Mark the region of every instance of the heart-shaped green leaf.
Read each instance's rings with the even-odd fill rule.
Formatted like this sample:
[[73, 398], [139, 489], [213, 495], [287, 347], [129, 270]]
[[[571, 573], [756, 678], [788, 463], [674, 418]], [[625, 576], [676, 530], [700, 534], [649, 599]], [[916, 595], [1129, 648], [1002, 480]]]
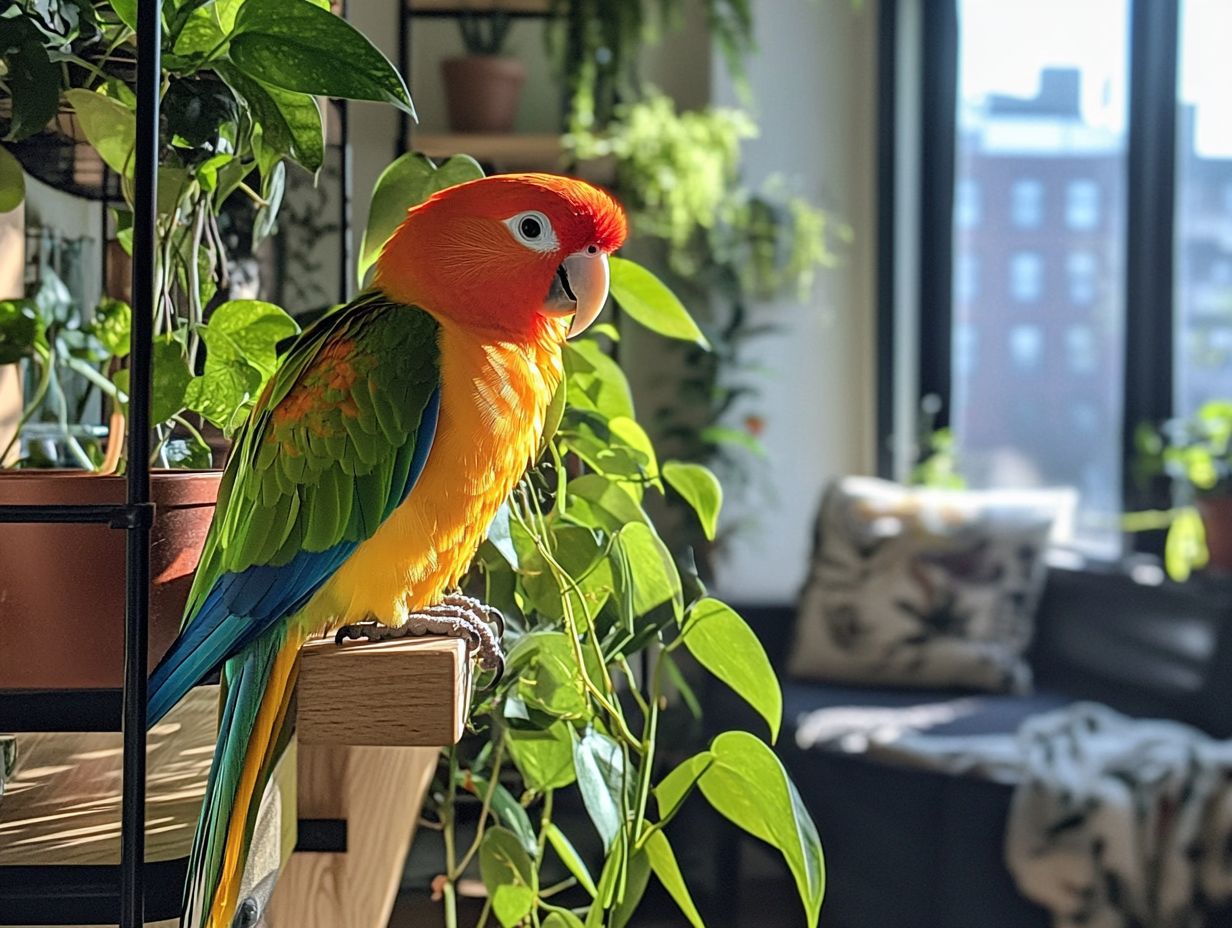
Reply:
[[257, 369], [265, 378], [273, 374], [277, 364], [276, 346], [282, 340], [299, 332], [299, 325], [281, 308], [271, 303], [255, 300], [233, 300], [222, 304], [211, 314], [208, 324], [201, 329], [201, 335], [209, 351], [209, 356], [217, 360], [245, 362]]
[[[60, 71], [56, 64], [51, 61], [45, 48], [37, 41], [32, 39], [21, 44], [16, 51], [12, 51], [6, 56], [7, 72], [5, 76], [12, 102], [12, 117], [7, 138], [15, 141], [29, 137], [43, 130], [56, 115], [59, 101]], [[12, 23], [13, 19], [4, 19], [4, 23]]]
[[493, 903], [493, 910], [501, 924], [509, 928], [518, 925], [533, 907], [538, 887], [536, 872], [529, 856], [514, 833], [503, 827], [497, 826], [488, 829], [480, 846], [479, 859], [481, 878]]
[[65, 92], [65, 97], [73, 108], [86, 138], [112, 170], [121, 175], [131, 178], [133, 170], [133, 150], [135, 142], [135, 112], [120, 101], [96, 92], [82, 89], [73, 89]]
[[605, 850], [610, 849], [622, 825], [624, 804], [621, 797], [625, 779], [624, 758], [619, 746], [613, 739], [589, 727], [585, 733], [574, 740], [574, 765], [583, 802], [591, 819], [603, 842]]
[[715, 810], [744, 830], [779, 849], [793, 874], [809, 927], [816, 928], [825, 884], [822, 849], [815, 826], [797, 791], [777, 757], [761, 740], [745, 732], [732, 731], [718, 735], [709, 747], [713, 760], [698, 781], [699, 788]]
[[709, 343], [684, 306], [671, 290], [650, 271], [638, 264], [627, 259], [612, 257], [610, 261], [611, 280], [610, 287], [612, 297], [629, 316], [645, 327], [669, 338], [693, 342], [708, 349]]
[[657, 607], [670, 602], [678, 619], [683, 610], [683, 594], [681, 580], [673, 558], [663, 542], [648, 524], [640, 521], [627, 525], [619, 531], [617, 542], [630, 566], [632, 575], [637, 580], [632, 589], [634, 615], [643, 616]]
[[244, 73], [263, 82], [287, 90], [339, 98], [388, 102], [414, 117], [414, 110], [407, 87], [398, 71], [369, 40], [340, 17], [306, 0], [246, 0], [238, 13], [229, 48], [229, 57]]
[[666, 836], [661, 829], [652, 833], [645, 843], [644, 848], [649, 860], [652, 871], [667, 890], [690, 923], [695, 928], [705, 928], [704, 924], [686, 885], [674, 853]]
[[576, 779], [573, 762], [573, 746], [568, 723], [563, 721], [554, 722], [547, 730], [523, 729], [512, 729], [506, 734], [511, 755], [529, 788], [540, 791], [568, 786]]
[[377, 259], [384, 244], [406, 217], [407, 211], [433, 194], [449, 187], [483, 177], [484, 173], [477, 161], [467, 155], [456, 155], [438, 164], [418, 152], [407, 152], [386, 167], [374, 185], [368, 221], [360, 247], [357, 275], [361, 283]]
[[248, 76], [233, 65], [221, 62], [217, 67], [218, 73], [247, 104], [254, 120], [261, 127], [261, 144], [274, 153], [290, 157], [312, 173], [319, 170], [324, 160], [324, 135], [321, 113], [316, 99], [312, 96], [269, 85]]
[[5, 148], [0, 145], [0, 213], [11, 211], [21, 204], [25, 195], [25, 174], [19, 161]]
[[746, 622], [729, 606], [713, 598], [704, 598], [693, 605], [685, 615], [681, 637], [684, 644], [701, 665], [730, 687], [754, 708], [769, 724], [772, 741], [777, 739], [782, 717], [782, 694], [777, 678], [761, 643]]
[[687, 502], [697, 515], [707, 539], [714, 540], [717, 530], [717, 524], [722, 502], [722, 487], [717, 477], [706, 467], [699, 464], [668, 460], [662, 467], [662, 478]]

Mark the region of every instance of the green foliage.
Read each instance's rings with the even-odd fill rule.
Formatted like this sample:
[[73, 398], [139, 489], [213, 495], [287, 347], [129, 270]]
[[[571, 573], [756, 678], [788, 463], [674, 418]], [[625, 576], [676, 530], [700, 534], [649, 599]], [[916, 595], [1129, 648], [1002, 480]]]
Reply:
[[477, 56], [500, 56], [512, 25], [512, 19], [506, 11], [495, 10], [486, 12], [462, 11], [458, 17], [458, 23], [464, 46], [468, 55]]
[[611, 269], [611, 292], [614, 299], [629, 316], [650, 330], [667, 337], [695, 343], [704, 348], [709, 347], [704, 335], [675, 295], [656, 277], [644, 267], [625, 259], [613, 257], [610, 261]]
[[942, 403], [941, 398], [931, 393], [922, 400], [918, 426], [918, 435], [915, 452], [915, 462], [908, 479], [910, 485], [950, 489], [963, 489], [967, 485], [958, 465], [958, 449], [953, 431], [949, 428], [936, 426]]
[[[676, 667], [676, 652], [683, 648], [760, 712], [774, 737], [781, 723], [781, 691], [764, 652], [751, 630], [731, 608], [706, 595], [686, 564], [673, 557], [644, 508], [648, 496], [674, 488], [712, 533], [718, 518], [722, 490], [706, 467], [669, 460], [663, 463], [637, 421], [626, 374], [593, 336], [566, 346], [564, 383], [558, 392], [559, 428], [548, 428], [541, 457], [494, 520], [465, 586], [506, 615], [506, 672], [494, 690], [476, 693], [464, 744], [444, 750], [430, 804], [445, 839], [443, 893], [446, 925], [457, 928], [456, 885], [477, 855], [489, 902], [481, 924], [614, 928], [630, 925], [652, 873], [664, 885], [691, 925], [702, 924], [663, 828], [689, 794], [698, 789], [722, 815], [779, 849], [797, 882], [810, 925], [815, 924], [821, 898], [821, 852], [815, 829], [772, 751], [752, 735], [730, 732], [718, 737], [705, 755], [714, 762], [687, 782], [659, 762], [659, 724], [670, 682], [692, 695]], [[655, 331], [696, 341], [696, 327], [674, 294], [647, 271], [628, 261], [615, 259], [613, 295], [625, 305], [638, 304], [639, 320]], [[422, 156], [405, 156], [379, 180], [378, 190], [398, 214], [433, 191], [438, 170]], [[554, 795], [575, 790], [603, 848], [602, 860], [588, 860], [553, 819]], [[482, 802], [478, 832], [468, 849], [457, 847], [458, 808], [464, 793]], [[365, 252], [376, 253], [393, 227], [387, 217], [370, 226]], [[541, 871], [560, 862], [571, 876], [562, 884], [543, 886]], [[653, 666], [648, 679], [637, 679], [631, 667], [646, 654]], [[650, 797], [659, 795], [657, 815]]]
[[[585, 129], [605, 127], [613, 116], [617, 101], [639, 97], [640, 82], [637, 72], [637, 58], [644, 44], [656, 42], [664, 31], [681, 25], [684, 6], [681, 0], [552, 0], [547, 47], [565, 87], [569, 122]], [[754, 47], [751, 2], [747, 0], [704, 0], [704, 13], [711, 36], [741, 88], [745, 88], [743, 62]]]
[[23, 201], [25, 193], [25, 186], [24, 173], [19, 162], [8, 150], [0, 147], [0, 213], [8, 212], [16, 208]]
[[1142, 422], [1134, 432], [1136, 453], [1132, 471], [1140, 487], [1159, 477], [1168, 480], [1171, 486], [1173, 510], [1161, 513], [1133, 513], [1125, 518], [1127, 531], [1146, 530], [1164, 527], [1168, 529], [1164, 551], [1165, 569], [1174, 580], [1183, 581], [1195, 570], [1206, 566], [1209, 558], [1204, 525], [1194, 502], [1202, 496], [1225, 495], [1232, 489], [1232, 400], [1210, 400], [1190, 416], [1171, 419], [1158, 426]]
[[[659, 290], [668, 288], [646, 271], [647, 282], [624, 280], [624, 269], [613, 263], [613, 295], [623, 311], [635, 321], [682, 341], [669, 352], [667, 387], [674, 392], [674, 403], [664, 404], [650, 430], [663, 451], [680, 460], [709, 466], [720, 474], [727, 489], [738, 495], [751, 482], [760, 463], [762, 418], [752, 410], [733, 422], [735, 411], [756, 401], [761, 374], [747, 360], [748, 344], [777, 327], [771, 319], [757, 319], [751, 302], [785, 297], [809, 298], [817, 272], [837, 264], [837, 249], [851, 237], [850, 229], [774, 178], [756, 192], [741, 183], [741, 143], [757, 134], [754, 122], [739, 109], [717, 108], [680, 112], [669, 98], [654, 91], [613, 108], [612, 119], [599, 129], [577, 120], [565, 143], [577, 159], [611, 157], [615, 165], [615, 191], [630, 213], [632, 241], [663, 258], [666, 282], [706, 309], [698, 332], [673, 327], [672, 318], [649, 318], [639, 297], [653, 305], [670, 306]], [[677, 552], [716, 539], [713, 526], [678, 517], [669, 544]], [[689, 501], [682, 493], [671, 505]]]
[[[228, 431], [241, 421], [275, 367], [277, 342], [299, 330], [287, 314], [271, 304], [226, 300], [227, 253], [218, 217], [241, 200], [252, 204], [242, 237], [254, 246], [275, 231], [289, 163], [315, 174], [324, 159], [324, 133], [316, 96], [381, 101], [413, 114], [410, 97], [400, 73], [368, 39], [329, 10], [328, 0], [195, 0], [165, 4], [157, 234], [160, 245], [155, 344], [153, 415], [157, 423], [156, 459], [163, 464], [208, 462], [208, 450], [197, 428], [203, 419]], [[6, 13], [0, 47], [0, 92], [13, 101], [11, 114], [0, 118], [0, 134], [10, 147], [0, 150], [0, 209], [12, 209], [22, 198], [21, 141], [46, 130], [57, 113], [69, 113], [105, 163], [125, 180], [124, 194], [131, 197], [135, 129], [134, 58], [135, 3], [131, 0], [16, 1]], [[125, 411], [128, 372], [122, 363], [129, 324], [129, 311], [105, 306], [95, 315], [91, 362], [72, 354], [72, 372], [105, 393], [116, 410]], [[49, 368], [42, 364], [24, 312], [10, 308], [0, 320], [0, 363], [27, 364], [35, 384], [29, 416], [44, 399], [57, 397], [55, 339], [47, 342]], [[116, 210], [120, 241], [131, 247], [131, 212]], [[82, 467], [98, 464], [85, 452], [73, 455]], [[68, 430], [75, 415], [71, 409], [59, 418]], [[78, 330], [87, 332], [86, 314], [78, 313]], [[52, 369], [46, 395], [38, 388]]]
[[[114, 396], [116, 388], [101, 371], [109, 355], [107, 346], [117, 327], [124, 327], [124, 304], [107, 304], [93, 320], [87, 320], [61, 280], [48, 267], [24, 299], [0, 302], [0, 365], [25, 364], [30, 371], [30, 385], [16, 432], [0, 451], [0, 461], [7, 461], [26, 425], [43, 423], [55, 426], [65, 453], [76, 466], [91, 469], [102, 459], [102, 451], [96, 441], [71, 427], [80, 421], [80, 412], [89, 399], [89, 389], [100, 389]], [[60, 463], [29, 455], [17, 459], [15, 466], [22, 467]], [[88, 390], [80, 395], [69, 386], [74, 376], [84, 379]]]
[[484, 172], [475, 160], [463, 154], [448, 158], [439, 165], [419, 152], [407, 152], [386, 167], [378, 179], [373, 192], [367, 227], [364, 232], [359, 253], [357, 277], [362, 281], [378, 258], [381, 248], [405, 217], [408, 209], [442, 189], [482, 177]]

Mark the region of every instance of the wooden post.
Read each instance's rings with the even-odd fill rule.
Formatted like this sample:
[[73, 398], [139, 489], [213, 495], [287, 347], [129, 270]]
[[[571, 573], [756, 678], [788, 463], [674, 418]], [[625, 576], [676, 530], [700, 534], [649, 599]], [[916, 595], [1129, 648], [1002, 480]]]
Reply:
[[388, 923], [423, 800], [436, 767], [439, 748], [326, 745], [301, 745], [299, 768], [299, 818], [345, 821], [346, 851], [312, 852], [296, 851], [280, 876], [264, 921], [269, 928], [384, 928]]

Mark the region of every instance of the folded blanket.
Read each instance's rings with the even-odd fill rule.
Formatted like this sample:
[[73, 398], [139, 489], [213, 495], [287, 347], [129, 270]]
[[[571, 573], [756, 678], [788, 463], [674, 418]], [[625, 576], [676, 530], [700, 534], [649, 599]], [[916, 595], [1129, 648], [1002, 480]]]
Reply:
[[[825, 709], [802, 720], [801, 732], [808, 731], [810, 744], [864, 752], [897, 762], [1015, 783], [1005, 842], [1006, 862], [1022, 893], [1051, 911], [1055, 928], [1202, 928], [1206, 913], [1232, 899], [1232, 742], [1216, 741], [1188, 726], [1166, 721], [1134, 720], [1096, 703], [1078, 703], [1027, 720], [1015, 735], [928, 736], [927, 712], [890, 718], [900, 710], [870, 710], [876, 717]], [[961, 712], [961, 702], [938, 705]]]

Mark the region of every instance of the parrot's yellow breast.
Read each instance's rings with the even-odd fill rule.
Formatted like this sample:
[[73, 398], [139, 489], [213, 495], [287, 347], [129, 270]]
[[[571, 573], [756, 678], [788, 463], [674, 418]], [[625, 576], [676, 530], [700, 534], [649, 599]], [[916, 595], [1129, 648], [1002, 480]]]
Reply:
[[363, 542], [309, 603], [303, 615], [308, 627], [323, 634], [334, 631], [341, 625], [374, 619], [385, 624], [400, 625], [408, 613], [435, 604], [465, 573], [494, 516], [539, 450], [548, 404], [563, 375], [560, 334], [549, 331], [530, 344], [486, 341], [446, 320], [440, 320], [441, 408], [435, 438], [421, 475], [410, 494], [370, 539]]

